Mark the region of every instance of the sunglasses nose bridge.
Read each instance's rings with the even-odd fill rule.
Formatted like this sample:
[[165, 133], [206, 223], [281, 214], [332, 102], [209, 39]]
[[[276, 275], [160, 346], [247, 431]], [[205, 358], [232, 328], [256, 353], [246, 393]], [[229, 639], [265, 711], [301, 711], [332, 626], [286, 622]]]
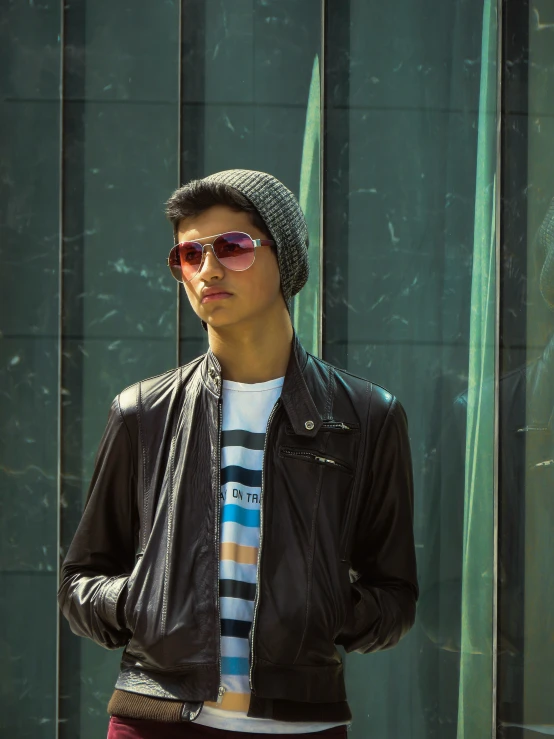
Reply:
[[207, 263], [206, 258], [209, 250], [212, 254], [214, 259], [214, 265], [220, 268], [218, 269], [223, 269], [223, 266], [217, 256], [212, 242], [200, 245], [202, 246], [202, 252], [201, 261], [195, 276], [199, 275], [205, 267]]

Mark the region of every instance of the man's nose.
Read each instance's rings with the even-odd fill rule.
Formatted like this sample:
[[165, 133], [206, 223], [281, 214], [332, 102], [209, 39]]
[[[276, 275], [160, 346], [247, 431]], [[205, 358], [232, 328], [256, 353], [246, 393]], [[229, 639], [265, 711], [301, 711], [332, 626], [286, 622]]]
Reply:
[[204, 279], [208, 279], [213, 276], [222, 276], [223, 274], [224, 268], [216, 257], [212, 245], [205, 245], [202, 263], [197, 275], [202, 275]]

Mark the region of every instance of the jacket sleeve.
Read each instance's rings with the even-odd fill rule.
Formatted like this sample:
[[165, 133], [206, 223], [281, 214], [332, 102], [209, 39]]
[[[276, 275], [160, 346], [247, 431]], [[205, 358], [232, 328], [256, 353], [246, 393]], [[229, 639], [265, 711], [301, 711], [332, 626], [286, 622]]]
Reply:
[[136, 482], [131, 440], [122, 414], [118, 395], [112, 402], [106, 427], [98, 449], [83, 515], [62, 566], [58, 603], [74, 634], [88, 637], [109, 650], [126, 645], [130, 634], [126, 628], [122, 612], [128, 576], [134, 565], [137, 538]]
[[398, 401], [393, 399], [379, 433], [358, 508], [351, 552], [351, 602], [344, 625], [337, 640], [349, 652], [368, 653], [393, 647], [411, 628], [415, 619], [416, 602], [419, 594], [413, 528], [413, 475], [406, 414]]

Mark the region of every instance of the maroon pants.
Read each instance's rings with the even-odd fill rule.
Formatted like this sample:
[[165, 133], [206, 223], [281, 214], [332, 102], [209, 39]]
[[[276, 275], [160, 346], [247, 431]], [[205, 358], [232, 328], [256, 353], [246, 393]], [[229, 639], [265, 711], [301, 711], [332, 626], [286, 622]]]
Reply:
[[[223, 730], [187, 722], [175, 723], [112, 717], [110, 721], [107, 739], [291, 739], [298, 735], [282, 734], [272, 734], [241, 732]], [[308, 737], [332, 736], [336, 739], [347, 739], [347, 729], [345, 725], [320, 731], [300, 735]]]

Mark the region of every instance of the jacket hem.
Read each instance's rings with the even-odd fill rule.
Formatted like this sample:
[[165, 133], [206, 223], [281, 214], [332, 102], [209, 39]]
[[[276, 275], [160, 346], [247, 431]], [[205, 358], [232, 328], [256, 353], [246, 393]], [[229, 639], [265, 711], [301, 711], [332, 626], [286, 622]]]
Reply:
[[[203, 702], [179, 701], [152, 697], [138, 693], [116, 689], [112, 695], [107, 708], [109, 714], [116, 717], [176, 723], [180, 722], [193, 721], [200, 714]], [[249, 717], [292, 722], [323, 721], [337, 723], [342, 722], [347, 723], [352, 720], [352, 714], [347, 700], [333, 703], [304, 703], [296, 701], [263, 698], [251, 695], [250, 705], [247, 713]]]
[[196, 702], [206, 700], [217, 700], [219, 683], [219, 667], [217, 663], [212, 665], [197, 665], [188, 669], [169, 672], [161, 672], [147, 671], [137, 667], [126, 667], [120, 671], [116, 684], [116, 689], [139, 694], [152, 698], [185, 702]]
[[253, 680], [254, 694], [260, 698], [269, 697], [289, 701], [293, 695], [295, 701], [311, 703], [331, 703], [346, 701], [343, 662], [329, 665], [281, 665], [272, 663], [256, 657], [253, 673]]

